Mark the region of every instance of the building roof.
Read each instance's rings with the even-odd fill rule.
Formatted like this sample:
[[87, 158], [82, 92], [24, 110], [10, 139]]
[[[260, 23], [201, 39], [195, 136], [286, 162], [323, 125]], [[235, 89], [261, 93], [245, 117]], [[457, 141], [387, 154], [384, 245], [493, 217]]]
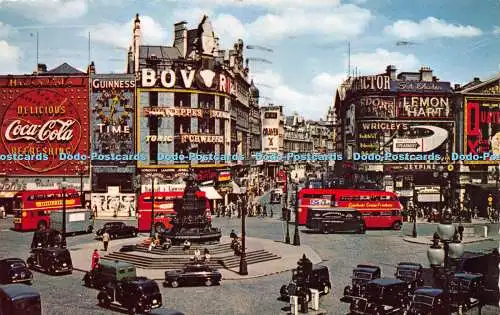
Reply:
[[65, 74], [63, 75], [70, 74], [86, 74], [86, 73], [75, 68], [65, 62], [57, 67], [48, 71], [44, 73], [41, 73], [41, 75], [46, 74], [51, 74], [49, 75], [56, 74]]
[[500, 83], [500, 72], [494, 76], [490, 78], [485, 80], [486, 81], [475, 80], [463, 86], [460, 92], [462, 93], [475, 92], [473, 91], [484, 86], [486, 86], [495, 82], [495, 81], [499, 81]]
[[144, 60], [150, 58], [154, 55], [161, 60], [169, 59], [167, 60], [175, 60], [180, 58], [181, 54], [178, 48], [175, 47], [163, 46], [141, 45], [139, 49], [139, 59]]

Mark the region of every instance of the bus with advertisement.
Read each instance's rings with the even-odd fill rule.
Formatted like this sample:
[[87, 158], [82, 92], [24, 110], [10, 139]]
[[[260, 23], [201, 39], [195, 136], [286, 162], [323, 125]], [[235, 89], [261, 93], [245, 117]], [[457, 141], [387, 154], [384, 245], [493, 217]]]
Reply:
[[[182, 191], [172, 191], [168, 192], [154, 192], [154, 226], [157, 231], [172, 229], [172, 220], [176, 217], [175, 202], [179, 201], [183, 198], [184, 192]], [[152, 223], [151, 217], [152, 215], [152, 192], [145, 192], [140, 194], [138, 198], [138, 232], [150, 232]], [[205, 199], [206, 203], [206, 215], [209, 221], [211, 221], [211, 212], [209, 200], [205, 197], [205, 192], [200, 191], [195, 193], [197, 197]]]
[[61, 210], [63, 206], [63, 198], [64, 198], [66, 209], [82, 208], [80, 196], [77, 190], [68, 188], [69, 189], [65, 189], [65, 197], [63, 197], [63, 189], [33, 190], [17, 192], [14, 198], [14, 203], [13, 207], [14, 211], [14, 225], [13, 229], [17, 231], [32, 231], [38, 229], [48, 228], [50, 225], [50, 212], [56, 210]]
[[307, 224], [307, 216], [308, 208], [343, 207], [356, 209], [361, 213], [367, 229], [382, 228], [390, 228], [396, 230], [400, 230], [403, 222], [402, 213], [402, 206], [396, 194], [391, 192], [372, 190], [348, 189], [326, 189], [304, 188], [299, 191], [298, 197], [299, 207], [298, 223], [302, 225]]

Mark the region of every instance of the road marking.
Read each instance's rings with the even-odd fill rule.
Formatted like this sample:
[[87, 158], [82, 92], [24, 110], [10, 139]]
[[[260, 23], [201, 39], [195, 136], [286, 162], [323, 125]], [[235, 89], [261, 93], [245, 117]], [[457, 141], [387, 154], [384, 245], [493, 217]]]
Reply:
[[1, 232], [12, 231], [11, 229], [2, 229], [1, 231], [0, 229]]

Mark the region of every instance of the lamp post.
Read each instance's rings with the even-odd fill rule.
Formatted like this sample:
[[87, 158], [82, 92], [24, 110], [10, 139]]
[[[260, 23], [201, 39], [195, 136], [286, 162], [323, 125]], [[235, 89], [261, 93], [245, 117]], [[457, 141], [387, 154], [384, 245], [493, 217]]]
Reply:
[[299, 184], [295, 183], [295, 200], [294, 204], [295, 214], [295, 227], [293, 245], [296, 246], [300, 246], [300, 236], [299, 231], [298, 214], [299, 216], [298, 209], [298, 204], [297, 200], [298, 192], [298, 185]]
[[66, 236], [66, 191], [68, 184], [66, 181], [64, 177], [63, 176], [63, 181], [61, 182], [62, 192], [62, 233], [63, 241], [65, 244]]
[[247, 215], [246, 211], [246, 207], [243, 207], [242, 212], [241, 220], [242, 228], [242, 248], [240, 256], [239, 273], [241, 275], [248, 275], [247, 265], [246, 254], [246, 215]]
[[443, 215], [443, 190], [444, 180], [448, 177], [448, 173], [444, 171], [444, 167], [441, 165], [439, 166], [438, 167], [438, 171], [433, 173], [433, 175], [435, 178], [439, 178], [440, 182], [440, 186], [439, 191], [440, 199], [439, 206], [440, 214]]
[[155, 178], [154, 174], [151, 174], [151, 234], [150, 232], [151, 237], [154, 237], [155, 229], [154, 230], [155, 224], [154, 219], [155, 217], [154, 212], [155, 194], [155, 190], [154, 186]]
[[[283, 211], [282, 211], [285, 216], [286, 226], [286, 230], [285, 243], [290, 244], [290, 233], [289, 228], [290, 216], [288, 206], [288, 189], [289, 183], [286, 183], [286, 190], [284, 193], [284, 198], [285, 196], [284, 202]], [[288, 178], [287, 176], [287, 180], [288, 182]]]
[[83, 195], [83, 177], [85, 170], [86, 166], [86, 162], [82, 160], [79, 162], [79, 166], [80, 184], [80, 202], [83, 207], [84, 200]]
[[417, 219], [415, 197], [415, 183], [413, 180], [412, 184], [413, 192], [413, 207], [412, 211], [413, 223], [413, 229], [412, 234], [413, 238], [417, 238]]

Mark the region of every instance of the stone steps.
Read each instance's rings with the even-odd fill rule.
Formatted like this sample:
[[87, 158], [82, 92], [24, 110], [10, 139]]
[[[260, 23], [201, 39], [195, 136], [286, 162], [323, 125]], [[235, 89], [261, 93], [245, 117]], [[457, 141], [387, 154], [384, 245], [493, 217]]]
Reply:
[[211, 256], [224, 253], [228, 253], [234, 251], [230, 248], [230, 244], [223, 244], [200, 246], [192, 246], [189, 250], [185, 251], [183, 250], [183, 246], [173, 246], [167, 250], [160, 249], [154, 248], [149, 252], [149, 246], [141, 244], [135, 245], [135, 251], [141, 252], [145, 252], [153, 254], [162, 255], [187, 255], [194, 256], [195, 248], [199, 248], [202, 254], [205, 248], [208, 249]]
[[[134, 264], [136, 267], [148, 269], [163, 269], [167, 270], [176, 269], [181, 269], [186, 264], [191, 262], [190, 257], [147, 257], [127, 252], [114, 252], [103, 257], [102, 259], [111, 260], [116, 260], [128, 262]], [[224, 268], [229, 269], [239, 267], [240, 258], [239, 256], [231, 255], [228, 256], [212, 258], [208, 265], [214, 268]], [[278, 259], [282, 258], [264, 250], [255, 250], [247, 253], [247, 264], [253, 264]]]

